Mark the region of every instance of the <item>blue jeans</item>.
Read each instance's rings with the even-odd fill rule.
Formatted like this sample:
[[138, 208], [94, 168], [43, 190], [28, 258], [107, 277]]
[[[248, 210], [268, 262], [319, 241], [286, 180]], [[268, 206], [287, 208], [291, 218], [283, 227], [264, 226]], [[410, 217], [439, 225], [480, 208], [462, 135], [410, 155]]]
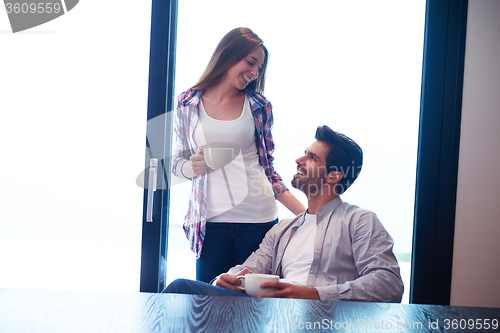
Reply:
[[167, 286], [162, 292], [163, 293], [193, 294], [199, 295], [222, 296], [238, 296], [249, 297], [247, 294], [211, 285], [203, 282], [184, 279], [176, 279]]
[[266, 233], [270, 230], [276, 221], [266, 223], [215, 223], [207, 222], [204, 242], [200, 258], [196, 259], [196, 280], [208, 283], [221, 273], [224, 273], [236, 265], [241, 264], [248, 258], [253, 251], [257, 250]]

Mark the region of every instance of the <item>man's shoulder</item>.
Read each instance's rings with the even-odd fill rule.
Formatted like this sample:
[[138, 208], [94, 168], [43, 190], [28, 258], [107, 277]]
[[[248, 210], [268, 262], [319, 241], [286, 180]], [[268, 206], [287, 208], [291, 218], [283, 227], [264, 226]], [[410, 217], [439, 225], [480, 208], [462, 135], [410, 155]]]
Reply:
[[368, 209], [346, 202], [342, 202], [339, 206], [340, 209], [347, 214], [375, 214], [374, 212]]
[[354, 205], [347, 203], [343, 203], [339, 208], [336, 214], [338, 221], [345, 225], [347, 227], [353, 232], [357, 232], [361, 230], [373, 230], [370, 232], [381, 231], [387, 232], [382, 222], [377, 215], [373, 211]]
[[356, 223], [364, 221], [366, 222], [371, 221], [375, 221], [380, 222], [378, 216], [372, 211], [368, 209], [352, 204], [342, 201], [335, 209], [334, 214], [336, 217], [342, 220], [346, 223]]
[[375, 215], [376, 214], [369, 210], [356, 205], [354, 205], [344, 201], [339, 197], [338, 197], [316, 210], [320, 214], [326, 216], [331, 214], [340, 215], [366, 214], [371, 214]]

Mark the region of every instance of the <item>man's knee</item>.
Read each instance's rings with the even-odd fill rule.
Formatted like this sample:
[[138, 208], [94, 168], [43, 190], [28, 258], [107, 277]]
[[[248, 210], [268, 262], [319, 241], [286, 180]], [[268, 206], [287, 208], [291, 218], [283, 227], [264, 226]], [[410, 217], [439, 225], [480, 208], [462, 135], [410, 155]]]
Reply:
[[186, 293], [186, 288], [191, 280], [183, 279], [177, 279], [173, 281], [161, 292], [164, 293]]

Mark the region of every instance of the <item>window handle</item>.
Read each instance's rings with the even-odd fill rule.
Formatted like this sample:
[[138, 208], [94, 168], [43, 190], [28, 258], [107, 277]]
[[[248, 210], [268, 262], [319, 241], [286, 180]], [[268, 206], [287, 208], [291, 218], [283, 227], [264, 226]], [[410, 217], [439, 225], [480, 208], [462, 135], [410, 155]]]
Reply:
[[157, 181], [157, 173], [158, 159], [156, 158], [151, 158], [150, 161], [149, 173], [148, 182], [148, 195], [147, 202], [146, 221], [149, 222], [153, 222], [152, 216], [153, 214], [153, 204], [154, 192], [156, 191]]

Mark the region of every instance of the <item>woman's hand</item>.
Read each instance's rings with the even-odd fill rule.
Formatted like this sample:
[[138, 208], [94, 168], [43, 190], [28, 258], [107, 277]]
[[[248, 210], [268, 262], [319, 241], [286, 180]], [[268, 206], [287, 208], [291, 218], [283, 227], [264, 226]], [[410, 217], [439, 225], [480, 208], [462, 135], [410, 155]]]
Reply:
[[197, 175], [203, 174], [207, 172], [208, 167], [205, 162], [204, 157], [204, 151], [203, 147], [199, 147], [198, 152], [190, 157], [191, 167], [194, 174]]
[[189, 161], [186, 162], [182, 167], [182, 173], [185, 177], [190, 179], [207, 172], [208, 168], [204, 160], [204, 152], [203, 147], [200, 146], [197, 153], [191, 156]]

